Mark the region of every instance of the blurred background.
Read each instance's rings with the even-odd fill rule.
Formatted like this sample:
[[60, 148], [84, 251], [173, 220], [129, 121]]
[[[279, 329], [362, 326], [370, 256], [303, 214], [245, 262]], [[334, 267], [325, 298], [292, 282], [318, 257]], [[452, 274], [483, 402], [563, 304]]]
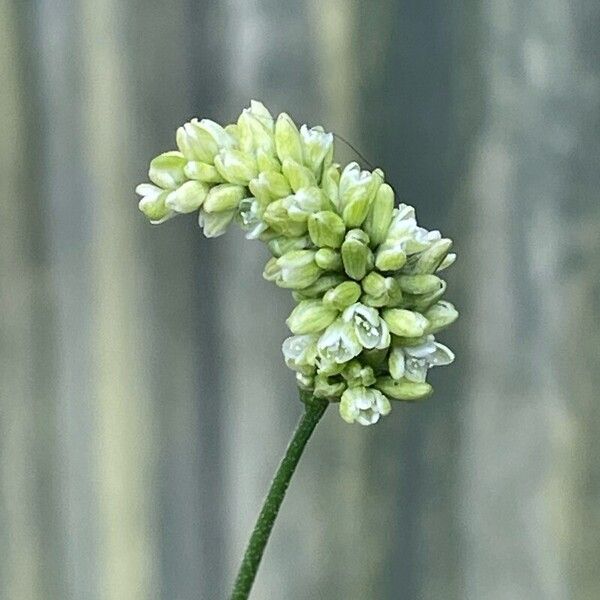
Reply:
[[[319, 426], [290, 489], [257, 580], [255, 600], [463, 600], [595, 600], [600, 597], [600, 358], [600, 4], [595, 0], [371, 0], [230, 0], [218, 3], [199, 0], [0, 0], [0, 598], [8, 600], [181, 600], [226, 598], [261, 501], [301, 409], [290, 373], [279, 352], [292, 302], [289, 293], [261, 280], [267, 250], [235, 230], [216, 240], [204, 239], [193, 216], [152, 228], [138, 211], [134, 185], [145, 180], [149, 159], [174, 145], [175, 128], [195, 115], [231, 123], [251, 98], [261, 99], [275, 113], [286, 110], [300, 123], [319, 124], [351, 140], [371, 162], [382, 167], [401, 200], [415, 205], [420, 222], [453, 238], [460, 259], [448, 273], [449, 295], [463, 316], [443, 339], [458, 354], [455, 366], [431, 374], [438, 393], [423, 405], [400, 405], [375, 428], [348, 427], [331, 409]], [[355, 158], [337, 143], [344, 159]]]

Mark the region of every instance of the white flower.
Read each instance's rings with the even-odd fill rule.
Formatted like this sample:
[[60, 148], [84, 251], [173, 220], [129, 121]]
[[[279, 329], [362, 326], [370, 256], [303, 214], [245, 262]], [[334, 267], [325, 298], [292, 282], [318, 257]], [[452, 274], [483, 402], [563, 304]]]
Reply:
[[358, 387], [346, 389], [341, 397], [340, 408], [339, 406], [340, 415], [346, 422], [351, 423], [357, 422], [362, 425], [370, 425], [376, 423], [382, 415], [385, 416], [391, 411], [391, 405], [387, 397], [377, 390], [372, 388]]
[[155, 185], [147, 183], [137, 185], [135, 192], [142, 197], [139, 202], [139, 208], [150, 220], [151, 224], [161, 224], [177, 214], [166, 205], [166, 199], [170, 192], [166, 191]]
[[343, 319], [339, 318], [328, 326], [320, 338], [317, 345], [319, 354], [325, 363], [334, 363], [341, 364], [347, 362], [359, 354], [363, 348], [355, 332], [354, 324], [346, 322]]
[[321, 126], [308, 129], [307, 125], [302, 125], [300, 129], [301, 138], [302, 138], [304, 162], [315, 174], [318, 174], [325, 158], [332, 148], [334, 139], [332, 133], [326, 133]]
[[417, 225], [414, 208], [408, 205], [400, 204], [398, 208], [395, 210], [386, 240], [390, 247], [395, 246], [401, 249], [408, 255], [417, 253], [425, 250], [434, 242], [442, 238], [439, 231], [429, 231]]
[[262, 212], [259, 202], [253, 198], [246, 198], [240, 202], [239, 209], [239, 216], [242, 224], [242, 228], [246, 231], [246, 239], [258, 239], [261, 234], [268, 229], [268, 225], [262, 220]]
[[390, 373], [394, 379], [398, 380], [404, 378], [410, 381], [418, 383], [425, 382], [428, 369], [434, 366], [442, 366], [447, 365], [453, 362], [455, 357], [452, 351], [442, 344], [435, 342], [434, 335], [428, 335], [424, 343], [414, 346], [403, 346], [395, 345], [390, 353], [389, 364]]
[[317, 349], [316, 344], [319, 336], [315, 334], [308, 334], [304, 335], [298, 335], [287, 338], [282, 345], [282, 350], [286, 365], [290, 368], [305, 375], [312, 375], [315, 370], [315, 365], [317, 354]]
[[345, 309], [342, 318], [346, 323], [352, 324], [357, 337], [363, 347], [369, 349], [380, 349], [387, 348], [390, 343], [390, 336], [388, 327], [384, 320], [379, 317], [379, 312], [374, 308], [366, 306], [360, 303], [356, 303]]

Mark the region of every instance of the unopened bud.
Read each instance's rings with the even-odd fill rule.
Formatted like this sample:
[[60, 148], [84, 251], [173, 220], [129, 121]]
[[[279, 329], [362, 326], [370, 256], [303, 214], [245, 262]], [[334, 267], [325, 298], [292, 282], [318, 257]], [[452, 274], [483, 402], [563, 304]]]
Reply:
[[296, 192], [302, 188], [313, 187], [317, 185], [317, 181], [312, 171], [300, 163], [290, 159], [286, 159], [282, 161], [282, 171], [289, 183], [293, 191]]
[[406, 401], [415, 401], [423, 399], [427, 397], [432, 393], [433, 389], [431, 385], [425, 382], [421, 383], [413, 382], [405, 379], [397, 380], [387, 376], [383, 377], [379, 377], [374, 386], [389, 397], [397, 400]]
[[168, 195], [165, 201], [166, 206], [179, 213], [189, 213], [198, 209], [203, 203], [207, 197], [209, 190], [209, 186], [199, 181], [187, 181]]
[[174, 151], [170, 151], [162, 154], [153, 159], [150, 164], [149, 171], [149, 177], [152, 182], [161, 188], [166, 189], [175, 189], [185, 181], [184, 167], [186, 163], [186, 159], [180, 152]]
[[340, 252], [329, 248], [321, 248], [316, 252], [315, 261], [319, 267], [326, 271], [341, 271], [343, 267]]
[[204, 182], [205, 183], [221, 183], [225, 181], [213, 165], [207, 163], [196, 161], [188, 161], [184, 168], [184, 174], [190, 179]]
[[204, 204], [204, 210], [209, 213], [226, 211], [234, 209], [238, 207], [242, 199], [244, 199], [247, 193], [246, 189], [242, 186], [224, 183], [213, 187], [209, 191]]
[[345, 281], [347, 279], [344, 275], [337, 273], [327, 273], [320, 276], [314, 283], [300, 291], [301, 297], [297, 296], [300, 300], [320, 297], [324, 295], [327, 291]]
[[301, 136], [295, 124], [289, 115], [282, 113], [278, 117], [275, 126], [275, 142], [277, 154], [282, 163], [287, 159], [293, 160], [300, 164], [303, 162], [303, 154]]
[[437, 271], [438, 272], [443, 270], [454, 264], [456, 257], [457, 257], [455, 253], [449, 253], [444, 259], [438, 268]]
[[323, 173], [321, 183], [321, 187], [326, 195], [337, 209], [339, 209], [339, 189], [340, 173], [338, 165], [330, 165]]
[[406, 262], [407, 257], [400, 244], [384, 242], [377, 250], [375, 256], [375, 266], [381, 271], [396, 271], [403, 267]]
[[279, 257], [288, 252], [295, 250], [307, 249], [311, 242], [307, 236], [293, 237], [279, 236], [269, 241], [267, 245], [274, 256]]
[[306, 300], [299, 303], [294, 309], [286, 321], [289, 328], [296, 335], [300, 334], [317, 333], [323, 330], [334, 321], [337, 316], [338, 312], [334, 309], [324, 306], [320, 300]]
[[136, 193], [142, 196], [139, 202], [138, 206], [141, 212], [149, 219], [152, 224], [159, 224], [167, 220], [174, 215], [173, 211], [165, 205], [165, 200], [170, 193], [152, 184], [147, 183], [136, 186]]
[[410, 337], [418, 337], [423, 335], [428, 325], [428, 321], [422, 314], [408, 310], [392, 308], [384, 310], [382, 315], [389, 328], [390, 332], [396, 335]]
[[445, 328], [454, 322], [458, 318], [459, 313], [451, 303], [446, 301], [440, 301], [427, 310], [425, 316], [429, 322], [429, 324], [426, 333], [435, 333]]
[[339, 204], [342, 211], [342, 215], [348, 227], [360, 227], [367, 215], [372, 201], [379, 186], [381, 185], [382, 179], [378, 172], [360, 171], [360, 166], [356, 163], [350, 163], [344, 170], [341, 175], [339, 191], [340, 190]]
[[361, 294], [361, 289], [358, 283], [351, 281], [346, 281], [327, 291], [323, 298], [323, 303], [328, 306], [335, 308], [341, 311], [357, 302]]
[[346, 238], [341, 247], [342, 257], [344, 268], [348, 276], [355, 280], [360, 281], [367, 273], [369, 265], [372, 260], [372, 254], [368, 246], [368, 237], [366, 233], [358, 229], [353, 229], [347, 233]]
[[322, 273], [322, 271], [314, 261], [315, 251], [311, 250], [296, 250], [287, 253], [277, 259], [277, 264], [281, 271], [280, 276], [276, 283], [279, 287], [301, 290], [316, 282]]
[[311, 239], [316, 246], [320, 247], [327, 246], [331, 248], [339, 248], [344, 240], [345, 230], [345, 226], [344, 222], [340, 216], [330, 211], [320, 211], [310, 215], [308, 222], [308, 229]]
[[380, 296], [387, 292], [386, 279], [380, 274], [374, 271], [366, 276], [361, 282], [362, 288], [366, 293], [372, 296]]
[[383, 183], [379, 188], [371, 205], [369, 212], [363, 226], [364, 230], [369, 234], [371, 247], [376, 247], [383, 243], [386, 238], [389, 227], [391, 222], [394, 205], [394, 192], [389, 184]]
[[399, 275], [396, 279], [402, 291], [410, 294], [417, 295], [428, 294], [438, 290], [442, 285], [442, 280], [435, 275], [427, 274], [420, 275]]
[[305, 125], [301, 125], [300, 132], [303, 148], [303, 155], [304, 163], [316, 176], [320, 175], [323, 162], [333, 145], [333, 134], [325, 132], [322, 127], [309, 128]]
[[314, 377], [314, 396], [318, 398], [339, 398], [347, 387], [345, 381], [340, 381], [334, 375], [333, 377], [325, 374], [319, 373]]
[[417, 259], [407, 272], [417, 274], [432, 274], [436, 272], [443, 262], [452, 246], [452, 241], [444, 238], [433, 242], [428, 248], [419, 254]]
[[275, 231], [280, 234], [289, 237], [302, 237], [307, 231], [307, 226], [306, 222], [296, 221], [291, 219], [284, 198], [270, 203], [266, 208], [263, 217], [264, 221]]
[[214, 164], [218, 171], [225, 180], [231, 183], [239, 185], [247, 186], [250, 181], [257, 176], [258, 171], [255, 159], [250, 155], [234, 149], [223, 150], [214, 158]]
[[367, 365], [363, 365], [357, 360], [351, 360], [346, 366], [342, 374], [343, 377], [346, 381], [349, 387], [365, 386], [369, 386], [375, 383], [376, 380], [373, 369]]
[[291, 194], [291, 189], [286, 178], [281, 173], [274, 171], [264, 171], [259, 174], [258, 179], [260, 182], [264, 182], [266, 188], [273, 198], [277, 199], [286, 197]]
[[226, 229], [233, 219], [236, 211], [234, 210], [211, 213], [207, 212], [206, 213], [203, 207], [199, 212], [198, 223], [203, 228], [203, 232], [206, 237], [211, 238], [217, 237], [225, 233]]

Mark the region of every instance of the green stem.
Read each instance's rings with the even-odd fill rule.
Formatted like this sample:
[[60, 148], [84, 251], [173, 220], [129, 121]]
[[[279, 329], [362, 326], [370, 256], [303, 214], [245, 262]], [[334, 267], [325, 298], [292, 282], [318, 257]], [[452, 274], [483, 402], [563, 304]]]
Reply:
[[235, 582], [231, 600], [246, 600], [249, 596], [253, 584], [267, 543], [279, 510], [292, 477], [306, 445], [317, 424], [323, 415], [328, 405], [327, 401], [304, 396], [305, 411], [299, 422], [276, 473], [258, 518], [251, 536]]

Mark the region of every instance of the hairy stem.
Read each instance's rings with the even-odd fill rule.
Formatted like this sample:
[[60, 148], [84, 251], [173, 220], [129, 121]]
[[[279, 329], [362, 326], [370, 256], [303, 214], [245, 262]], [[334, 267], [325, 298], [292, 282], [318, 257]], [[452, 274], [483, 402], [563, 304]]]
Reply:
[[231, 600], [246, 600], [249, 596], [253, 584], [268, 540], [287, 489], [308, 441], [317, 424], [323, 415], [328, 405], [327, 401], [314, 398], [310, 396], [303, 396], [305, 411], [298, 424], [275, 475], [252, 533], [235, 582]]

